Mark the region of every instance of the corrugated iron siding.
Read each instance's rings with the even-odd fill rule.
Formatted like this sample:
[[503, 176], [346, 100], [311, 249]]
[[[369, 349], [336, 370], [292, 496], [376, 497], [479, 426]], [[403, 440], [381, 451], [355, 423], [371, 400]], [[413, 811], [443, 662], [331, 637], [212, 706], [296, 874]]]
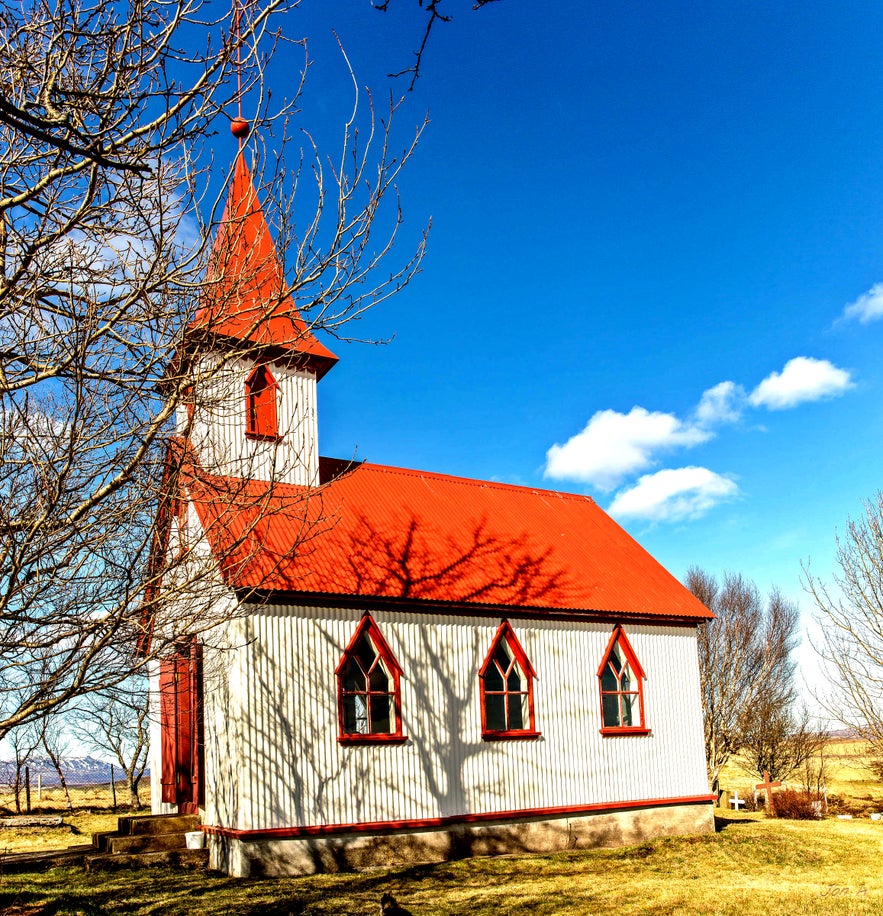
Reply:
[[213, 723], [227, 735], [223, 749], [215, 740], [215, 754], [236, 759], [209, 762], [217, 801], [209, 807], [207, 822], [243, 829], [418, 819], [465, 814], [707, 794], [695, 633], [693, 627], [629, 626], [626, 632], [645, 670], [646, 723], [652, 735], [601, 738], [597, 669], [613, 627], [608, 624], [512, 620], [514, 629], [536, 670], [535, 694], [536, 724], [542, 739], [482, 742], [477, 673], [500, 622], [499, 618], [476, 619], [383, 612], [373, 615], [402, 668], [402, 717], [408, 741], [405, 745], [344, 747], [338, 743], [335, 669], [358, 621], [359, 611], [271, 606], [246, 620], [239, 647], [223, 657], [233, 676], [230, 693], [214, 691]]
[[[246, 437], [245, 381], [256, 365], [254, 361], [239, 359], [220, 369], [214, 368], [213, 357], [203, 359], [191, 437], [204, 470], [208, 473], [246, 479], [271, 480], [299, 486], [315, 485], [318, 481], [318, 434], [316, 414], [316, 380], [314, 372], [290, 370], [271, 363], [270, 368], [279, 387], [277, 404], [280, 439], [278, 443], [252, 440]], [[183, 434], [187, 425], [186, 407], [179, 408], [177, 420], [178, 431]]]

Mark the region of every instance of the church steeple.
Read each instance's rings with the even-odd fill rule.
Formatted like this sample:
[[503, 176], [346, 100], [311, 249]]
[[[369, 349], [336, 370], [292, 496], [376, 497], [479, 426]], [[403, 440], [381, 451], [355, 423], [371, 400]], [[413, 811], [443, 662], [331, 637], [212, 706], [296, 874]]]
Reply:
[[212, 250], [201, 304], [189, 329], [191, 336], [210, 335], [218, 345], [228, 344], [254, 350], [274, 359], [282, 358], [299, 367], [313, 370], [318, 380], [336, 363], [337, 357], [312, 334], [290, 296], [277, 251], [245, 161], [244, 150], [239, 149], [227, 203]]
[[235, 478], [277, 481], [306, 486], [318, 483], [318, 427], [316, 413], [316, 384], [337, 363], [337, 357], [314, 336], [289, 293], [282, 265], [246, 162], [245, 141], [252, 129], [242, 114], [240, 3], [235, 3], [232, 37], [236, 42], [237, 115], [229, 125], [239, 144], [226, 206], [213, 243], [198, 307], [188, 328], [185, 345], [192, 355], [192, 402], [188, 410], [179, 410], [178, 431], [189, 436], [202, 466], [216, 474]]

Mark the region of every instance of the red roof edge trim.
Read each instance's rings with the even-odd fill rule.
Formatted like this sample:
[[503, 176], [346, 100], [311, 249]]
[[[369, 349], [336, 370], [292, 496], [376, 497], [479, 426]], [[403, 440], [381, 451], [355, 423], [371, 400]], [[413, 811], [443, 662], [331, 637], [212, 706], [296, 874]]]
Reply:
[[447, 602], [435, 599], [402, 599], [384, 596], [340, 594], [253, 588], [234, 588], [238, 601], [262, 606], [283, 603], [332, 608], [375, 609], [379, 608], [401, 610], [417, 614], [435, 614], [439, 612], [468, 618], [505, 616], [515, 619], [553, 620], [563, 622], [585, 622], [614, 623], [625, 619], [632, 623], [660, 626], [681, 626], [694, 628], [708, 621], [691, 617], [673, 615], [662, 617], [658, 615], [604, 610], [561, 609], [491, 604], [483, 605], [477, 603], [466, 605], [461, 602]]

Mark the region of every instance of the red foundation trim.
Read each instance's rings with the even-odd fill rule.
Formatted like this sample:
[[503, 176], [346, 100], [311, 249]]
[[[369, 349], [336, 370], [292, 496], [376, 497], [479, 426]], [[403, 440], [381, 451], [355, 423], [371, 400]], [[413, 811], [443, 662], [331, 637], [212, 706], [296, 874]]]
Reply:
[[200, 827], [205, 833], [246, 841], [255, 841], [302, 838], [351, 834], [383, 834], [407, 831], [428, 830], [463, 824], [498, 822], [568, 816], [577, 816], [633, 809], [678, 806], [697, 804], [710, 804], [716, 800], [715, 794], [651, 799], [571, 806], [525, 809], [521, 810], [457, 815], [437, 818], [391, 821], [246, 830], [207, 825]]

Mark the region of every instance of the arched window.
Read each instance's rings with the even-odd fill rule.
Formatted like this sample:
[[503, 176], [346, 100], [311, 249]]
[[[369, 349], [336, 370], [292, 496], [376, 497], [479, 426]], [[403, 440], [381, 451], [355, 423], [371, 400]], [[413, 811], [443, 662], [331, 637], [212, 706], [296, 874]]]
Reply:
[[256, 367], [248, 377], [245, 383], [246, 407], [246, 434], [249, 438], [274, 440], [278, 438], [277, 399], [278, 384], [267, 366], [262, 365]]
[[400, 667], [371, 616], [367, 613], [361, 620], [337, 667], [339, 722], [339, 741], [344, 744], [362, 744], [380, 742], [403, 742], [407, 739], [402, 733], [400, 693]]
[[535, 728], [533, 684], [536, 674], [508, 621], [504, 621], [499, 627], [479, 673], [482, 717], [482, 735], [485, 740], [496, 740], [512, 738], [535, 738], [540, 736]]
[[644, 672], [621, 626], [617, 625], [612, 633], [597, 673], [600, 688], [602, 721], [601, 733], [607, 735], [630, 734], [648, 734], [651, 729], [645, 728], [643, 688]]

